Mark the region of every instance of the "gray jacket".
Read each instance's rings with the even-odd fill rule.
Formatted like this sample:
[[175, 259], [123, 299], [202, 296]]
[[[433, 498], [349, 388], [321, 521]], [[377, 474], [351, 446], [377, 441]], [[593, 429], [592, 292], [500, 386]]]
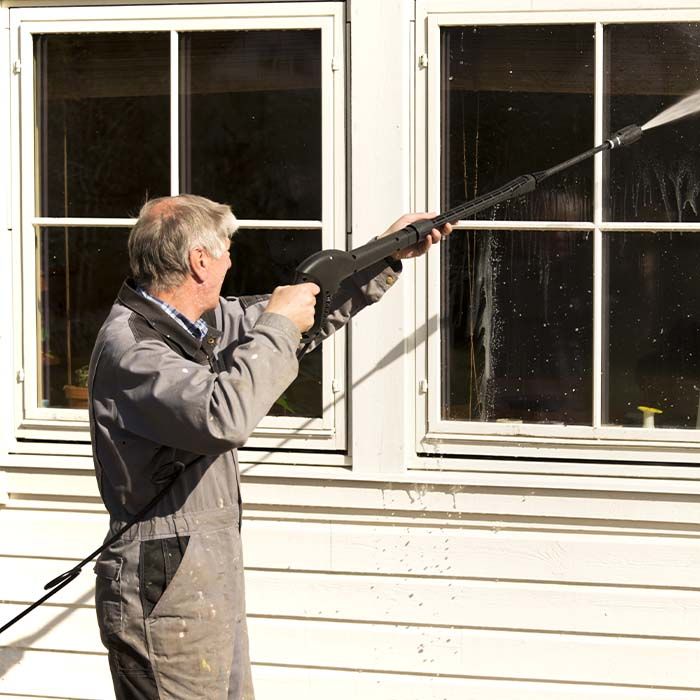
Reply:
[[[284, 316], [264, 312], [268, 297], [221, 299], [207, 335], [201, 343], [159, 308], [136, 292], [132, 282], [126, 281], [98, 335], [89, 368], [90, 421], [95, 469], [101, 495], [110, 514], [112, 532], [151, 500], [179, 472], [183, 472], [149, 517], [199, 513], [225, 508], [240, 511], [238, 466], [236, 453], [297, 374], [300, 333], [294, 324]], [[324, 327], [326, 337], [361, 309], [379, 299], [394, 280], [398, 270], [379, 264], [345, 281]]]

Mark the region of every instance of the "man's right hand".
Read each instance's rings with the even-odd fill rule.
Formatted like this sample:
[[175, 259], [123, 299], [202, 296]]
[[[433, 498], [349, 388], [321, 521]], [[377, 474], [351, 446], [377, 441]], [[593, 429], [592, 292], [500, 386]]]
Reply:
[[272, 294], [265, 310], [267, 312], [283, 315], [293, 322], [302, 334], [313, 326], [316, 296], [320, 292], [320, 288], [314, 283], [308, 282], [300, 284], [276, 287]]

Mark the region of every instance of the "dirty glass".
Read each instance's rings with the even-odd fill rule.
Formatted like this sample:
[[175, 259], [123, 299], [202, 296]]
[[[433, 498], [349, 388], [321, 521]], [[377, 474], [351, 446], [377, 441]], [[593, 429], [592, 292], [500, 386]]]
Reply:
[[[632, 123], [642, 126], [660, 112], [698, 89], [700, 85], [700, 23], [682, 23], [610, 25], [605, 26], [605, 39], [607, 47], [605, 109], [606, 130], [614, 131]], [[605, 156], [609, 176], [604, 198], [606, 221], [700, 222], [698, 208], [700, 189], [700, 143], [697, 138], [698, 122], [697, 117], [663, 125], [647, 131], [641, 141], [630, 148], [621, 149]]]
[[575, 424], [591, 424], [592, 326], [592, 233], [586, 232], [542, 231], [460, 231], [454, 233], [442, 251], [443, 302], [442, 306], [443, 392], [442, 418], [450, 420]]
[[[516, 176], [547, 168], [593, 146], [594, 30], [592, 25], [508, 26], [463, 26], [442, 29], [441, 107], [442, 121], [442, 209], [451, 208], [497, 187]], [[542, 184], [535, 193], [478, 214], [477, 219], [592, 221], [593, 161], [587, 161]]]
[[[232, 266], [225, 279], [222, 294], [232, 296], [270, 294], [277, 285], [293, 283], [296, 266], [321, 246], [321, 230], [271, 230], [247, 229], [238, 231], [233, 238], [231, 249]], [[298, 377], [271, 408], [270, 415], [313, 417], [322, 417], [322, 361], [323, 345], [301, 359]]]
[[263, 30], [252, 31], [183, 33], [180, 38], [180, 76], [181, 176], [182, 190], [199, 194], [231, 204], [236, 215], [244, 219], [288, 219], [321, 220], [321, 30]]
[[652, 413], [654, 428], [700, 428], [700, 288], [697, 277], [700, 257], [700, 234], [686, 232], [618, 232], [605, 236], [605, 248], [608, 336], [604, 356], [606, 384], [603, 421], [609, 424], [642, 427], [645, 413]]
[[38, 228], [38, 302], [39, 402], [40, 406], [86, 408], [86, 370], [97, 333], [108, 312], [122, 282], [129, 272], [127, 246], [128, 228], [92, 228], [88, 227], [60, 228]]
[[38, 213], [46, 217], [127, 217], [136, 215], [145, 198], [168, 194], [170, 185], [169, 108], [169, 33], [150, 33], [50, 34], [36, 37], [34, 45], [36, 76], [38, 180]]

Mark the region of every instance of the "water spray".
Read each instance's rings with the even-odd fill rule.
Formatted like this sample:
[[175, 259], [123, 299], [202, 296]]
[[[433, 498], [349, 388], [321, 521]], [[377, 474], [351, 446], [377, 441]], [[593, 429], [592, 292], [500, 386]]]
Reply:
[[[533, 192], [541, 182], [558, 173], [605, 150], [611, 150], [633, 144], [641, 138], [645, 128], [654, 128], [653, 120], [644, 127], [629, 125], [611, 135], [604, 143], [545, 170], [519, 176], [500, 187], [465, 203], [459, 205], [431, 219], [417, 221], [400, 230], [372, 241], [351, 251], [325, 250], [312, 254], [297, 267], [295, 283], [314, 282], [321, 288], [316, 303], [314, 325], [303, 336], [303, 345], [301, 351], [318, 336], [323, 322], [330, 312], [332, 301], [342, 281], [354, 273], [365, 269], [397, 252], [422, 241], [435, 228], [459, 221], [511, 199]], [[700, 109], [700, 104], [695, 109]]]
[[696, 113], [700, 110], [700, 90], [698, 90], [660, 113], [644, 124], [641, 129], [645, 131], [678, 120]]

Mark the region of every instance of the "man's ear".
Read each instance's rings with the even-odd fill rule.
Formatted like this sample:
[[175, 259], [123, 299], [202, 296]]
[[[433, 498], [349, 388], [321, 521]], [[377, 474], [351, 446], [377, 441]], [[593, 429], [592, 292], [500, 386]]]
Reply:
[[189, 255], [190, 268], [193, 276], [197, 282], [203, 282], [207, 280], [209, 269], [209, 258], [205, 250], [201, 247], [195, 247], [190, 250]]

